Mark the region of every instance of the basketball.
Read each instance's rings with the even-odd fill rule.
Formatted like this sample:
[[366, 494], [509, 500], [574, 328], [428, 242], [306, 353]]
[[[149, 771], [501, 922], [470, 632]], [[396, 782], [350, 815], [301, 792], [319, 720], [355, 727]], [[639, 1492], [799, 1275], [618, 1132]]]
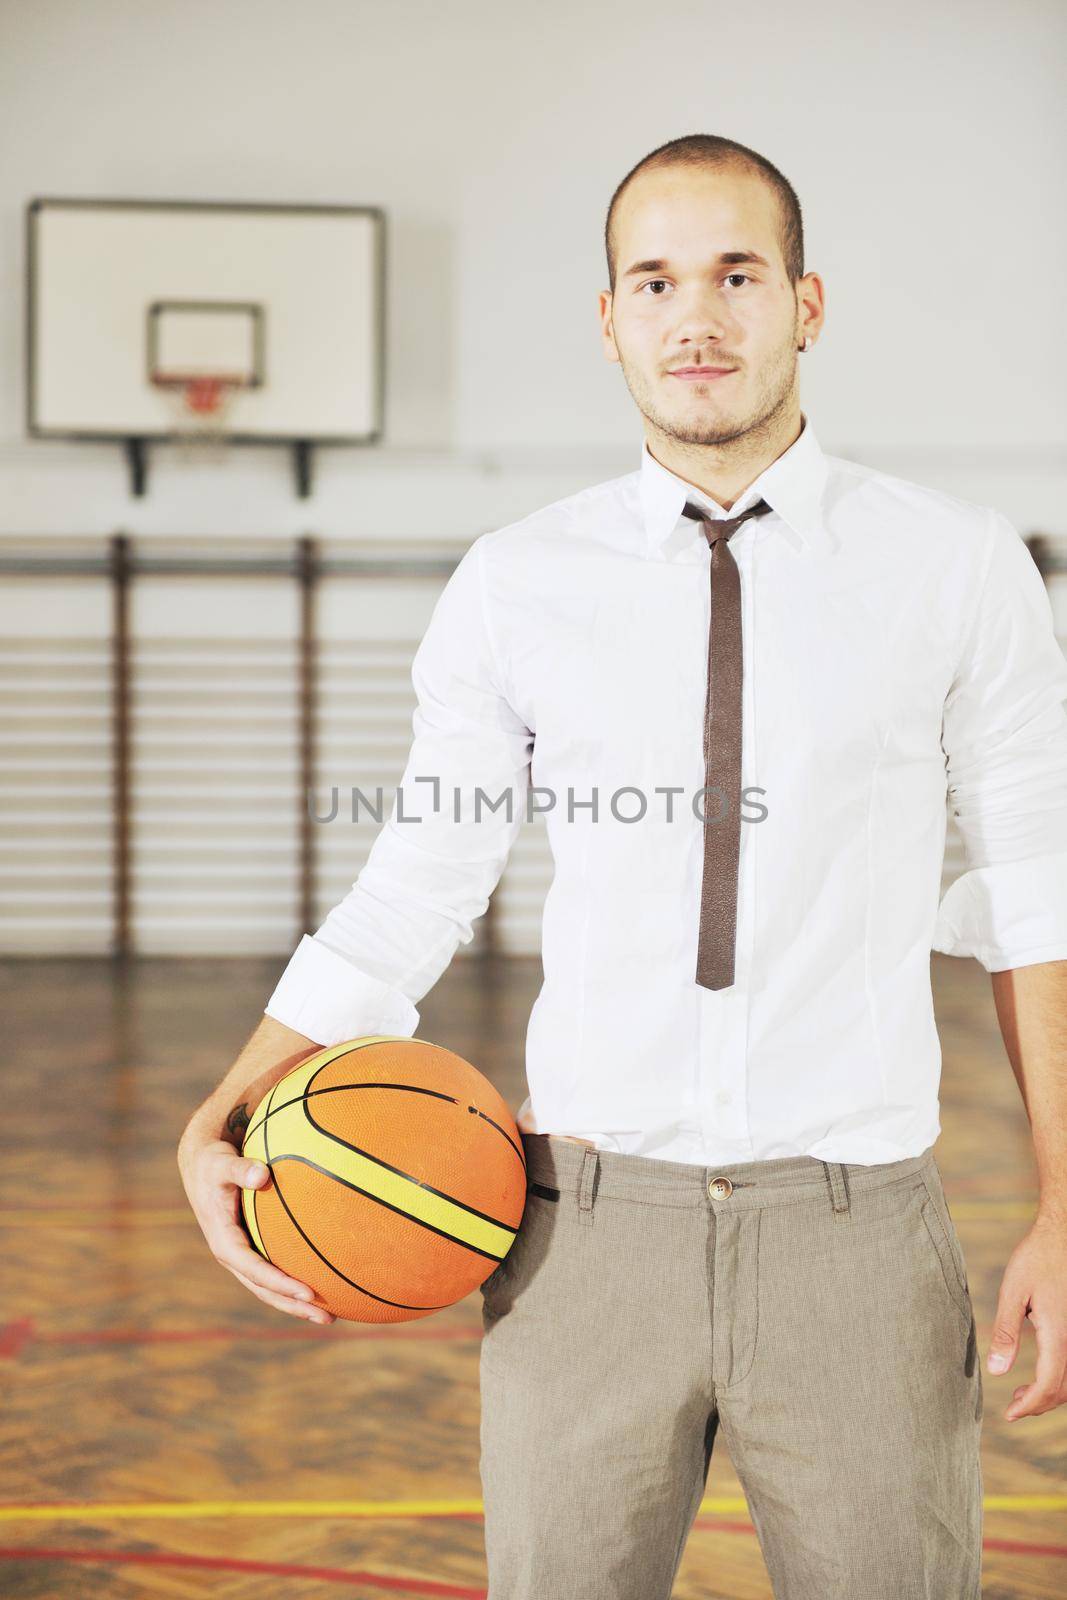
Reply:
[[317, 1050], [279, 1080], [258, 1105], [245, 1132], [242, 1154], [265, 1164], [272, 1176], [262, 1189], [241, 1189], [243, 1217], [255, 1248], [269, 1261], [313, 1289], [320, 1304], [339, 1318], [366, 1323], [400, 1322], [425, 1317], [462, 1299], [486, 1279], [508, 1252], [521, 1222], [526, 1192], [526, 1167], [521, 1137], [504, 1098], [474, 1066], [445, 1047], [410, 1037], [367, 1036]]

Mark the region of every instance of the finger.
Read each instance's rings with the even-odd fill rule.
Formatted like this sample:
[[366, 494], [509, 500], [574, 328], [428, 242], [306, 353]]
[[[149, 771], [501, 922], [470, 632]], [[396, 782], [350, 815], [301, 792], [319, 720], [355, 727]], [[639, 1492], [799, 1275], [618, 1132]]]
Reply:
[[306, 1305], [315, 1298], [309, 1286], [289, 1277], [263, 1258], [250, 1244], [247, 1233], [237, 1220], [241, 1205], [237, 1192], [238, 1188], [264, 1188], [270, 1181], [270, 1171], [264, 1163], [234, 1155], [231, 1150], [218, 1151], [219, 1169], [217, 1175], [223, 1187], [215, 1191], [215, 1221], [212, 1233], [222, 1241], [222, 1250], [216, 1250], [216, 1258], [246, 1281], [290, 1303], [294, 1300]]
[[[253, 1246], [243, 1221], [238, 1220], [241, 1213], [241, 1204], [234, 1188], [214, 1190], [211, 1225], [207, 1232], [216, 1257], [238, 1266], [244, 1273], [266, 1288], [305, 1300], [313, 1298], [313, 1294], [307, 1285], [290, 1277], [265, 1259]], [[255, 1163], [241, 1163], [248, 1167]]]
[[314, 1299], [314, 1292], [310, 1286], [292, 1278], [267, 1261], [249, 1246], [237, 1225], [232, 1223], [221, 1227], [222, 1244], [216, 1255], [222, 1264], [237, 1270], [260, 1287], [285, 1297], [307, 1303]]
[[237, 1279], [258, 1298], [267, 1304], [290, 1315], [322, 1325], [330, 1323], [336, 1319], [323, 1308], [307, 1306], [287, 1296], [276, 1294], [266, 1289], [247, 1278], [238, 1270], [232, 1266], [228, 1268]]
[[264, 1188], [270, 1179], [269, 1169], [264, 1162], [240, 1156], [230, 1151], [219, 1151], [217, 1155], [218, 1170], [217, 1176], [222, 1183], [240, 1188]]
[[1011, 1421], [1027, 1415], [1041, 1415], [1058, 1403], [1063, 1389], [1065, 1368], [1067, 1364], [1067, 1344], [1061, 1332], [1054, 1335], [1051, 1327], [1035, 1323], [1037, 1354], [1034, 1381], [1016, 1393], [1004, 1414], [1005, 1420]]
[[238, 1269], [228, 1268], [235, 1278], [252, 1293], [266, 1304], [301, 1319], [324, 1325], [334, 1321], [335, 1317], [324, 1308], [299, 1302], [286, 1295], [278, 1295], [246, 1278]]
[[994, 1374], [1002, 1374], [1011, 1369], [1018, 1351], [1022, 1324], [1029, 1297], [1009, 1290], [1006, 1284], [1002, 1284], [997, 1306], [987, 1362], [988, 1370]]

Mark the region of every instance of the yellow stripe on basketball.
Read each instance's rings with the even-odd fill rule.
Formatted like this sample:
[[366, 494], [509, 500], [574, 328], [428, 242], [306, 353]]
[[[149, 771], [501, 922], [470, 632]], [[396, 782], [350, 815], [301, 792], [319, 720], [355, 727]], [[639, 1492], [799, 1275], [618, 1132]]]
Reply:
[[[320, 1129], [309, 1120], [303, 1098], [313, 1078], [334, 1059], [353, 1052], [350, 1043], [322, 1050], [285, 1076], [268, 1097], [264, 1116], [250, 1127], [243, 1154], [268, 1162], [272, 1169], [290, 1159], [303, 1160], [460, 1243], [502, 1259], [512, 1245], [517, 1230], [476, 1215], [457, 1202], [432, 1192], [419, 1182], [385, 1166]], [[246, 1215], [253, 1238], [254, 1210], [250, 1191], [242, 1191]], [[392, 1040], [396, 1035], [361, 1039], [359, 1046]], [[284, 1099], [275, 1107], [273, 1094], [284, 1083]]]

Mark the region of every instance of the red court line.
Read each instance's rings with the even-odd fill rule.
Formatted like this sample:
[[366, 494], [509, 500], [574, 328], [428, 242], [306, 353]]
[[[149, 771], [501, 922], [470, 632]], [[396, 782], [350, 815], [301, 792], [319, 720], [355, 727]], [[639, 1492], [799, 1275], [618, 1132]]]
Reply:
[[404, 1578], [358, 1569], [353, 1570], [163, 1552], [35, 1547], [0, 1547], [0, 1560], [13, 1561], [131, 1564], [150, 1566], [235, 1572], [321, 1580], [352, 1587], [363, 1586], [394, 1593], [444, 1597], [448, 1600], [487, 1600], [487, 1589], [412, 1578]]
[[[0, 1547], [0, 1561], [25, 1561], [116, 1564], [133, 1564], [315, 1579], [350, 1587], [360, 1584], [387, 1592], [441, 1597], [445, 1600], [487, 1600], [487, 1589], [442, 1583], [433, 1580], [405, 1579], [359, 1569], [352, 1571], [345, 1569], [157, 1552], [35, 1547]], [[1067, 1557], [1067, 1546], [1042, 1544], [998, 1538], [983, 1538], [982, 1549], [1017, 1555]], [[755, 1535], [752, 1525], [698, 1517], [692, 1527], [698, 1529]]]
[[999, 1538], [983, 1538], [983, 1549], [1013, 1554], [1040, 1555], [1055, 1557], [1067, 1557], [1067, 1545], [1049, 1545]]
[[166, 1328], [38, 1331], [32, 1319], [25, 1318], [0, 1326], [0, 1359], [15, 1359], [31, 1344], [59, 1345], [148, 1344], [210, 1342], [331, 1340], [349, 1342], [376, 1340], [447, 1342], [482, 1339], [481, 1324], [425, 1326], [407, 1324], [306, 1326], [246, 1329], [221, 1327], [194, 1329]]
[[15, 1359], [33, 1336], [34, 1325], [31, 1319], [25, 1318], [0, 1326], [0, 1359]]
[[[982, 1550], [994, 1550], [1001, 1553], [1036, 1556], [1067, 1557], [1067, 1546], [991, 1537], [983, 1537]], [[712, 1516], [705, 1516], [694, 1519], [693, 1530], [755, 1534], [755, 1527], [751, 1524], [725, 1521]]]

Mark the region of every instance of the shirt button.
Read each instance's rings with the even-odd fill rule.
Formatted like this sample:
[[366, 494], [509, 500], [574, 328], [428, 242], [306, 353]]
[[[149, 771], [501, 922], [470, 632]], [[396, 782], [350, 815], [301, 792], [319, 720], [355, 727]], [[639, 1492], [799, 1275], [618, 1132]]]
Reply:
[[732, 1100], [732, 1093], [721, 1089], [716, 1095], [716, 1102], [720, 1105], [729, 1105]]
[[731, 1180], [724, 1176], [717, 1176], [709, 1180], [708, 1187], [708, 1193], [713, 1198], [726, 1198], [732, 1193], [733, 1187]]

